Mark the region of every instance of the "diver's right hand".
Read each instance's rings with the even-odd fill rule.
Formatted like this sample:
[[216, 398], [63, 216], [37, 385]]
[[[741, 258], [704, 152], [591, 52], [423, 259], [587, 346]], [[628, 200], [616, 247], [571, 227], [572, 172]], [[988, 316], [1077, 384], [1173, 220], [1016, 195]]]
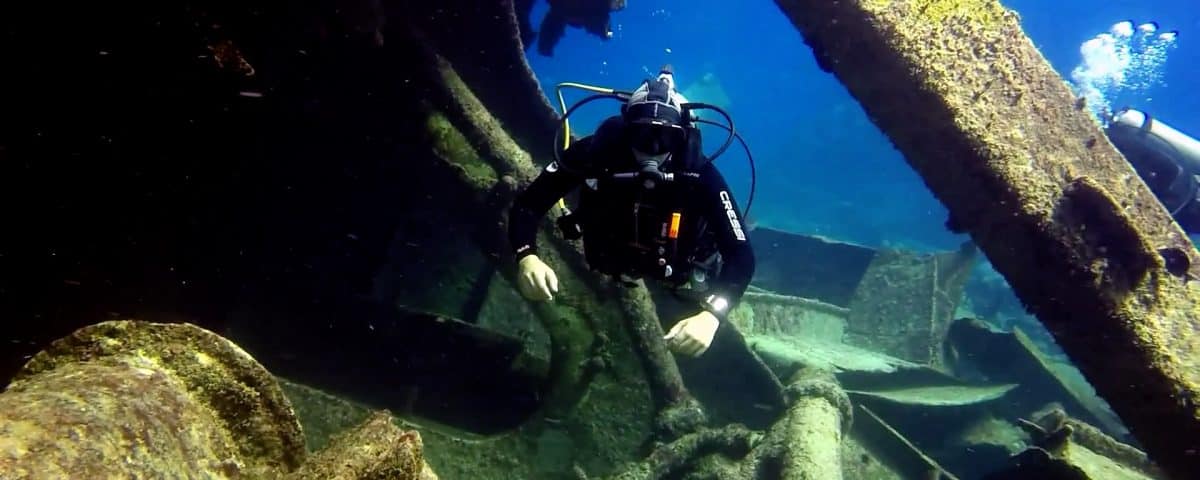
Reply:
[[535, 255], [527, 255], [518, 262], [518, 288], [524, 297], [533, 301], [542, 301], [553, 300], [553, 293], [558, 293], [558, 280], [555, 272]]

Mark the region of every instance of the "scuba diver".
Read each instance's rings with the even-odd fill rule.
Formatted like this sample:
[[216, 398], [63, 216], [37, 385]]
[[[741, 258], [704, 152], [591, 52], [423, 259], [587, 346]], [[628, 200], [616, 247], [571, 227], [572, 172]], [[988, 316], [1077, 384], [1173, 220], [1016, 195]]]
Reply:
[[[620, 92], [575, 84], [568, 85], [606, 93], [585, 99], [563, 113], [564, 139], [570, 138], [567, 116], [582, 104], [598, 98], [614, 98], [624, 101], [620, 114], [607, 118], [592, 135], [576, 140], [560, 154], [556, 144], [555, 158], [515, 200], [510, 212], [509, 236], [518, 264], [518, 288], [527, 299], [538, 301], [552, 300], [559, 288], [556, 273], [537, 256], [536, 235], [541, 218], [557, 201], [568, 213], [558, 220], [558, 226], [568, 240], [582, 238], [585, 258], [591, 269], [625, 283], [626, 279], [648, 278], [661, 281], [680, 295], [691, 292], [697, 307], [671, 327], [663, 340], [677, 353], [698, 357], [708, 349], [721, 321], [738, 302], [753, 276], [756, 262], [734, 196], [712, 161], [728, 147], [735, 136], [746, 147], [728, 115], [718, 107], [701, 103], [690, 103], [676, 91], [671, 65], [664, 65], [656, 79], [647, 79], [634, 92]], [[702, 153], [699, 123], [721, 126], [730, 132], [725, 144], [711, 156]], [[713, 109], [725, 117], [729, 127], [695, 116], [695, 109]], [[560, 199], [578, 190], [579, 207], [570, 213]], [[678, 288], [691, 283], [686, 293]]]
[[610, 13], [625, 9], [626, 0], [548, 0], [549, 9], [543, 18], [537, 33], [532, 32], [528, 18], [533, 2], [532, 0], [518, 0], [515, 6], [521, 26], [522, 41], [527, 48], [537, 36], [538, 52], [545, 56], [552, 56], [555, 47], [564, 35], [567, 26], [579, 27], [605, 41], [613, 37], [613, 32], [611, 28]]
[[1200, 142], [1143, 112], [1130, 108], [1126, 108], [1113, 115], [1105, 131], [1110, 140], [1132, 165], [1142, 179], [1185, 231], [1189, 234], [1200, 233], [1200, 203], [1196, 200], [1200, 191]]

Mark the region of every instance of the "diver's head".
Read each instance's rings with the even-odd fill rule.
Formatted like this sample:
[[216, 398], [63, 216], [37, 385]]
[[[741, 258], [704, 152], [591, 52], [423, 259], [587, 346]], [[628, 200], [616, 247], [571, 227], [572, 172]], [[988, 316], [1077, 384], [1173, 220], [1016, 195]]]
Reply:
[[666, 65], [662, 69], [658, 77], [644, 82], [630, 97], [622, 111], [630, 144], [639, 163], [645, 169], [652, 163], [656, 168], [669, 159], [671, 154], [685, 145], [687, 138], [683, 105], [687, 100], [675, 90], [674, 80], [670, 65]]

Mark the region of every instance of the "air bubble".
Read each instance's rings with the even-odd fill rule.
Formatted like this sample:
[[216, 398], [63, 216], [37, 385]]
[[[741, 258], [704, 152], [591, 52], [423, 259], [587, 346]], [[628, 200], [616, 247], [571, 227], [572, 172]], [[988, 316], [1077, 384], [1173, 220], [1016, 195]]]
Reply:
[[1163, 84], [1162, 78], [1168, 51], [1176, 45], [1177, 31], [1158, 33], [1159, 25], [1155, 22], [1144, 23], [1134, 28], [1135, 23], [1131, 19], [1113, 24], [1107, 32], [1099, 34], [1081, 44], [1080, 51], [1082, 62], [1071, 71], [1072, 82], [1091, 110], [1099, 118], [1106, 119], [1111, 111], [1111, 103], [1118, 95], [1129, 94], [1144, 98], [1147, 90]]
[[1131, 20], [1127, 20], [1113, 25], [1110, 29], [1110, 32], [1114, 35], [1124, 37], [1128, 37], [1132, 36], [1134, 29], [1134, 22]]

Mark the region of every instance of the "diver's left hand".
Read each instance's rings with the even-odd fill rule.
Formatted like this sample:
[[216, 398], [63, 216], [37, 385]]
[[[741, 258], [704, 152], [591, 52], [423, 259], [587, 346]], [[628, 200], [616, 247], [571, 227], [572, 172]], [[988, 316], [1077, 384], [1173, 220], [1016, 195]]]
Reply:
[[706, 310], [698, 314], [684, 319], [675, 324], [663, 338], [670, 349], [676, 353], [698, 357], [708, 349], [712, 342], [720, 322], [717, 317]]

